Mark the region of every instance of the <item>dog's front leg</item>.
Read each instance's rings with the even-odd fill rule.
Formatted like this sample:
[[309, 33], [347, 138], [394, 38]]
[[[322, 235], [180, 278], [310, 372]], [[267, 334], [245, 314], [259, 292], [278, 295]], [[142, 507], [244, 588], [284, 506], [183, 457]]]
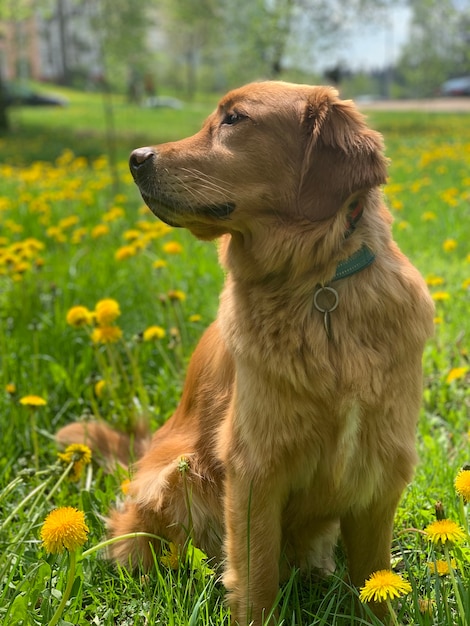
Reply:
[[[356, 586], [362, 586], [366, 580], [373, 572], [390, 568], [392, 538], [394, 517], [401, 493], [397, 491], [384, 494], [373, 502], [368, 507], [356, 512], [351, 512], [341, 517], [341, 531], [347, 554], [349, 575], [351, 582]], [[377, 616], [382, 617], [386, 612], [386, 602], [372, 604], [371, 608]]]
[[227, 562], [224, 583], [229, 592], [229, 605], [231, 610], [232, 622], [241, 626], [268, 624], [267, 618], [274, 604], [279, 584], [279, 564], [281, 540], [281, 496], [278, 485], [259, 476], [255, 477], [234, 467], [229, 460], [227, 469], [225, 501], [226, 543]]

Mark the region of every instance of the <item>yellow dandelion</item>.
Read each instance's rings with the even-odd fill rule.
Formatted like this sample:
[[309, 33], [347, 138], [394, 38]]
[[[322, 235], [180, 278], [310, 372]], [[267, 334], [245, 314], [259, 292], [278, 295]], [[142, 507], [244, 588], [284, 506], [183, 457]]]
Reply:
[[109, 233], [110, 230], [108, 225], [104, 224], [99, 224], [93, 228], [91, 232], [91, 236], [95, 239], [105, 235]]
[[129, 491], [130, 482], [131, 482], [129, 478], [122, 480], [120, 487], [121, 487], [121, 490], [124, 495], [128, 495]]
[[158, 259], [153, 262], [152, 267], [155, 269], [162, 269], [168, 266], [167, 262], [163, 260]]
[[70, 479], [74, 481], [79, 480], [85, 466], [91, 462], [92, 453], [89, 447], [83, 444], [72, 444], [67, 447], [63, 453], [58, 453], [58, 457], [61, 462], [68, 466], [72, 462], [74, 464], [70, 473]]
[[404, 207], [404, 205], [402, 201], [398, 199], [395, 198], [391, 200], [391, 206], [394, 210], [398, 211], [402, 211]]
[[441, 316], [437, 316], [433, 319], [433, 323], [436, 325], [439, 325], [443, 323], [444, 321], [444, 320]]
[[106, 386], [106, 381], [104, 380], [100, 380], [95, 383], [94, 388], [94, 392], [97, 397], [100, 398], [102, 397], [104, 390]]
[[431, 211], [427, 211], [422, 214], [422, 216], [421, 216], [423, 221], [433, 221], [437, 219], [437, 217], [435, 213]]
[[462, 283], [462, 289], [466, 290], [470, 288], [470, 278], [466, 278]]
[[146, 329], [143, 333], [143, 340], [148, 341], [159, 340], [164, 338], [166, 333], [164, 329], [160, 326], [154, 325]]
[[28, 395], [23, 397], [19, 400], [20, 404], [24, 406], [35, 407], [43, 406], [47, 404], [46, 400], [39, 396], [35, 395]]
[[[437, 575], [442, 576], [448, 575], [450, 573], [448, 561], [439, 559], [434, 562], [428, 562], [427, 566], [430, 573], [433, 574], [437, 573]], [[452, 559], [450, 563], [451, 566], [454, 570], [456, 567], [456, 560]]]
[[16, 390], [16, 385], [13, 383], [9, 383], [5, 385], [5, 390], [7, 394], [12, 395], [16, 394], [17, 388]]
[[81, 461], [86, 464], [90, 464], [92, 455], [91, 450], [87, 445], [83, 444], [71, 444], [67, 446], [63, 453], [57, 453], [60, 460], [68, 464], [72, 462]]
[[439, 291], [432, 294], [432, 299], [435, 301], [446, 301], [450, 299], [450, 294], [447, 292], [443, 291]]
[[92, 322], [93, 318], [93, 314], [85, 306], [78, 305], [69, 309], [66, 316], [66, 322], [70, 325], [75, 327], [79, 327], [83, 326], [88, 325]]
[[167, 293], [168, 297], [171, 301], [178, 301], [183, 302], [186, 298], [186, 296], [184, 292], [180, 290], [171, 290]]
[[163, 565], [173, 570], [177, 570], [179, 566], [179, 552], [178, 548], [175, 544], [171, 542], [168, 549], [165, 554], [160, 557], [160, 560]]
[[141, 236], [141, 232], [139, 230], [135, 229], [131, 229], [124, 232], [123, 237], [126, 241], [133, 241], [137, 239]]
[[201, 321], [202, 317], [200, 314], [191, 314], [193, 315], [189, 316], [189, 321], [192, 323], [196, 323]]
[[447, 519], [443, 519], [430, 523], [424, 530], [425, 533], [430, 541], [437, 545], [438, 544], [456, 543], [464, 539], [465, 535], [464, 531], [458, 524], [451, 520]]
[[396, 574], [390, 570], [381, 570], [372, 574], [360, 590], [360, 600], [363, 602], [381, 602], [405, 595], [412, 591], [411, 585]]
[[111, 298], [107, 298], [99, 301], [96, 305], [95, 310], [95, 314], [97, 323], [101, 326], [108, 326], [114, 322], [115, 320], [121, 313], [119, 305], [117, 301]]
[[89, 529], [85, 522], [85, 516], [83, 512], [71, 507], [61, 507], [48, 514], [41, 529], [40, 535], [44, 546], [47, 552], [55, 554], [62, 553], [65, 549], [73, 553], [86, 542], [87, 536]]
[[137, 255], [137, 249], [135, 245], [127, 245], [119, 248], [115, 253], [115, 259], [119, 261], [127, 259]]
[[116, 343], [121, 339], [122, 335], [122, 331], [119, 327], [115, 326], [101, 326], [94, 329], [91, 335], [91, 339], [93, 343], [98, 344], [103, 344]]
[[102, 218], [104, 223], [105, 222], [111, 222], [116, 220], [124, 216], [125, 214], [124, 210], [120, 207], [113, 207], [110, 209], [105, 213], [104, 213]]
[[169, 241], [163, 245], [163, 250], [165, 253], [174, 255], [179, 254], [182, 252], [183, 248], [181, 244], [175, 241]]
[[445, 281], [442, 277], [434, 275], [435, 274], [431, 274], [426, 277], [426, 284], [431, 287], [443, 285]]
[[461, 367], [452, 368], [449, 372], [446, 378], [446, 382], [449, 384], [454, 381], [463, 378], [466, 374], [468, 372], [469, 368], [465, 366]]
[[422, 615], [428, 615], [432, 617], [434, 608], [434, 602], [432, 599], [424, 598], [419, 598], [418, 601], [418, 606], [419, 610]]
[[454, 251], [457, 247], [459, 243], [454, 239], [449, 239], [451, 238], [444, 240], [442, 247], [445, 252], [450, 252]]
[[455, 479], [454, 484], [457, 494], [463, 498], [466, 502], [470, 502], [470, 469], [461, 469], [458, 473]]

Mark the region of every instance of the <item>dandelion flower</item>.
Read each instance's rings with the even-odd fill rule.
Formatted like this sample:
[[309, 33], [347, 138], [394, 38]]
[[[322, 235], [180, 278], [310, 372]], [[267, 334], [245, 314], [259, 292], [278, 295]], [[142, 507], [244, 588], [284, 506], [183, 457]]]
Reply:
[[93, 343], [98, 344], [104, 344], [115, 343], [121, 339], [122, 335], [122, 331], [119, 327], [115, 326], [102, 326], [94, 329], [91, 335], [91, 339]]
[[75, 327], [79, 327], [84, 326], [90, 324], [93, 318], [93, 314], [86, 307], [78, 305], [71, 308], [67, 313], [66, 318], [66, 322], [70, 325]]
[[155, 269], [161, 269], [167, 267], [167, 262], [163, 260], [159, 259], [158, 259], [153, 262], [152, 267]]
[[422, 615], [428, 615], [432, 617], [434, 608], [434, 601], [430, 599], [426, 598], [419, 598], [418, 601], [418, 606], [419, 610]]
[[202, 317], [200, 314], [193, 314], [189, 317], [189, 321], [193, 323], [196, 323], [201, 321]]
[[24, 406], [35, 407], [43, 406], [47, 404], [46, 400], [39, 396], [35, 395], [28, 395], [23, 397], [19, 400], [20, 404]]
[[449, 384], [454, 381], [463, 378], [467, 372], [469, 368], [464, 366], [465, 367], [460, 367], [452, 368], [449, 372], [446, 378], [446, 382]]
[[83, 444], [69, 444], [63, 453], [59, 453], [58, 455], [61, 460], [67, 463], [80, 460], [87, 464], [91, 462], [91, 451], [89, 447]]
[[124, 260], [132, 257], [136, 255], [137, 253], [137, 249], [135, 245], [127, 245], [120, 247], [115, 253], [115, 259], [118, 261]]
[[83, 444], [72, 444], [67, 447], [63, 453], [58, 453], [58, 457], [66, 466], [73, 462], [73, 465], [70, 476], [71, 480], [78, 480], [80, 477], [85, 466], [91, 462], [92, 453], [89, 447]]
[[165, 331], [162, 327], [154, 325], [146, 329], [143, 333], [143, 341], [149, 341], [161, 339], [165, 338]]
[[71, 507], [61, 507], [50, 512], [46, 518], [41, 529], [40, 535], [44, 546], [47, 552], [55, 554], [61, 553], [65, 550], [74, 552], [85, 543], [89, 529], [85, 522], [85, 516], [83, 512]]
[[127, 478], [122, 481], [120, 486], [121, 488], [121, 490], [124, 495], [128, 495], [129, 491], [130, 481], [131, 483], [130, 479]]
[[462, 528], [456, 523], [448, 519], [443, 519], [430, 523], [424, 530], [425, 533], [434, 544], [439, 544], [456, 543], [464, 538], [465, 534]]
[[183, 249], [182, 245], [175, 241], [170, 241], [163, 245], [163, 251], [168, 254], [172, 254], [174, 255], [179, 254], [181, 253]]
[[168, 298], [172, 301], [178, 301], [183, 302], [186, 298], [186, 296], [184, 292], [180, 290], [172, 290], [168, 292]]
[[108, 326], [115, 321], [115, 320], [121, 313], [119, 305], [117, 301], [111, 298], [107, 298], [99, 301], [96, 305], [95, 310], [96, 319], [97, 323], [101, 326]]
[[16, 394], [16, 385], [13, 383], [9, 383], [5, 386], [5, 390], [7, 394], [12, 395]]
[[470, 502], [470, 469], [462, 469], [457, 475], [455, 479], [454, 484], [456, 491], [466, 502]]
[[105, 224], [99, 224], [93, 228], [91, 232], [91, 236], [95, 239], [105, 235], [109, 233], [109, 227]]
[[439, 286], [444, 285], [445, 281], [443, 277], [432, 274], [431, 274], [426, 277], [426, 284], [430, 287]]
[[450, 294], [447, 292], [443, 291], [439, 291], [432, 294], [432, 297], [434, 301], [445, 301], [450, 299]]
[[[427, 564], [429, 570], [432, 575], [436, 573], [440, 576], [449, 575], [449, 563], [445, 560], [437, 560], [434, 562], [430, 562]], [[450, 563], [451, 566], [454, 570], [456, 567], [456, 560], [452, 559]]]
[[179, 553], [178, 548], [172, 541], [169, 545], [169, 549], [166, 554], [160, 557], [160, 560], [163, 565], [173, 570], [177, 570], [179, 566]]
[[360, 600], [363, 602], [380, 602], [393, 599], [406, 594], [412, 591], [411, 585], [396, 574], [390, 570], [381, 570], [372, 574], [360, 590]]
[[127, 241], [133, 241], [139, 238], [141, 235], [140, 231], [136, 229], [130, 229], [132, 230], [128, 230], [123, 234], [123, 238]]
[[454, 239], [446, 239], [443, 244], [443, 250], [446, 252], [451, 252], [457, 248], [458, 244], [456, 240]]
[[95, 383], [94, 388], [94, 392], [97, 397], [100, 398], [102, 397], [106, 384], [106, 380], [100, 380]]

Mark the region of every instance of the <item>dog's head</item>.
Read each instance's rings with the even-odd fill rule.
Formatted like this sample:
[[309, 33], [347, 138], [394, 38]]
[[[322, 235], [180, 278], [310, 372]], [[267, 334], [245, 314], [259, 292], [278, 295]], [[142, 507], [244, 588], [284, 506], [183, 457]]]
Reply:
[[335, 89], [277, 82], [261, 82], [247, 85], [228, 93], [197, 134], [184, 140], [135, 150], [130, 157], [130, 169], [145, 202], [155, 214], [170, 225], [185, 227], [202, 239], [211, 239], [224, 233], [249, 232], [263, 224], [285, 224], [293, 221], [310, 223], [330, 219], [352, 198], [385, 182], [387, 166], [380, 135], [367, 127], [363, 118], [351, 101], [341, 101]]

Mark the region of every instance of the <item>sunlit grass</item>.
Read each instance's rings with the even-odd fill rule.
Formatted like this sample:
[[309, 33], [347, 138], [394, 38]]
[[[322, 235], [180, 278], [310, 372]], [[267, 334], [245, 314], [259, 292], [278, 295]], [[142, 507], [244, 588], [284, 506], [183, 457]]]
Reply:
[[[155, 572], [131, 576], [125, 569], [115, 569], [104, 560], [104, 550], [92, 551], [104, 537], [103, 514], [123, 496], [121, 485], [127, 474], [108, 475], [89, 464], [75, 482], [66, 477], [52, 437], [57, 428], [73, 420], [95, 416], [125, 429], [144, 416], [155, 428], [169, 416], [178, 402], [185, 366], [201, 332], [215, 316], [223, 277], [217, 265], [215, 244], [196, 242], [188, 233], [163, 226], [143, 207], [129, 174], [124, 156], [127, 144], [139, 145], [134, 132], [160, 141], [194, 132], [207, 111], [169, 112], [164, 124], [158, 111], [143, 111], [138, 120], [131, 105], [119, 103], [119, 190], [113, 188], [108, 158], [102, 156], [102, 127], [89, 120], [94, 138], [82, 153], [80, 122], [91, 105], [98, 120], [101, 103], [100, 96], [71, 99], [67, 121], [54, 119], [55, 111], [21, 111], [21, 133], [0, 141], [0, 152], [11, 156], [1, 160], [0, 223], [0, 398], [2, 450], [0, 458], [0, 621], [6, 624], [49, 624], [67, 587], [69, 565], [66, 556], [49, 555], [41, 544], [39, 531], [52, 508], [72, 506], [84, 512], [89, 532], [83, 558], [78, 557], [69, 599], [62, 617], [73, 624], [229, 624], [219, 577], [192, 547], [174, 570], [155, 556]], [[384, 126], [388, 155], [392, 158], [391, 179], [385, 191], [395, 218], [394, 233], [401, 246], [423, 273], [436, 302], [436, 332], [426, 349], [424, 360], [425, 385], [418, 440], [420, 459], [416, 477], [404, 495], [396, 520], [392, 567], [409, 581], [413, 591], [393, 606], [400, 624], [465, 625], [470, 614], [470, 559], [467, 504], [454, 488], [455, 475], [469, 461], [470, 367], [468, 332], [470, 261], [470, 126], [463, 116], [376, 115], [372, 123]], [[339, 553], [337, 575], [325, 581], [300, 580], [295, 573], [279, 593], [280, 614], [286, 624], [366, 624], [357, 609], [357, 592], [344, 583], [344, 560]], [[430, 541], [423, 530], [436, 519], [436, 511], [465, 529], [463, 539], [448, 548]], [[121, 332], [113, 341], [103, 343], [95, 331], [103, 326], [96, 317], [97, 303], [106, 297], [119, 305], [120, 315], [106, 321]], [[71, 135], [61, 134], [51, 161], [37, 159], [45, 136], [65, 124], [76, 129]], [[67, 315], [77, 305], [95, 314], [85, 324], [74, 324]], [[28, 395], [43, 398], [45, 403], [33, 406], [19, 402]], [[32, 130], [37, 122], [48, 129], [37, 138]], [[444, 561], [453, 571], [445, 574]], [[27, 134], [32, 145], [22, 143]]]

